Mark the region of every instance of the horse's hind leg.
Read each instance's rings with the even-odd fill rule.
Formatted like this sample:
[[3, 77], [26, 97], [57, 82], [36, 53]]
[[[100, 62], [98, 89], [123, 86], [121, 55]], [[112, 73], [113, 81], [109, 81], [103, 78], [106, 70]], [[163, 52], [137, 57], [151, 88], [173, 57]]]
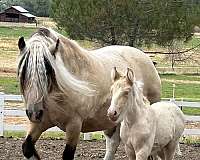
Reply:
[[30, 129], [25, 140], [22, 145], [22, 147], [23, 155], [29, 160], [40, 160], [40, 158], [36, 150], [34, 145], [35, 145], [36, 142], [42, 133], [43, 132], [50, 127], [45, 126], [45, 128], [43, 127], [41, 123], [35, 124], [36, 123], [32, 123], [30, 126]]
[[119, 125], [112, 129], [107, 129], [109, 130], [104, 131], [104, 133], [106, 140], [106, 153], [104, 159], [105, 160], [113, 160], [114, 158], [114, 156], [118, 146], [119, 146], [120, 142], [120, 123]]

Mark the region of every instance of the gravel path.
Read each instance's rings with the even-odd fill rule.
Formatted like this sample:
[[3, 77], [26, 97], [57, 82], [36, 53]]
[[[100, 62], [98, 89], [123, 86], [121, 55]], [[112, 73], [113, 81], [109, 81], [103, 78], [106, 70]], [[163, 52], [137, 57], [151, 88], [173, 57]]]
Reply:
[[[77, 148], [77, 149], [75, 157], [76, 160], [102, 160], [105, 152], [105, 141], [101, 140], [97, 141], [81, 141]], [[42, 159], [43, 160], [59, 160], [61, 159], [63, 150], [65, 146], [65, 141], [63, 140], [58, 140], [42, 139], [44, 140], [39, 140], [36, 145], [36, 147]], [[22, 139], [6, 138], [0, 138], [0, 160], [20, 160], [24, 159], [22, 155], [21, 149], [21, 145], [23, 141]], [[200, 160], [200, 144], [194, 144], [190, 145], [184, 144], [180, 145], [183, 155], [179, 157], [175, 156], [175, 160]], [[116, 157], [115, 160], [126, 160], [125, 151], [124, 153], [123, 145], [120, 145], [115, 157]]]

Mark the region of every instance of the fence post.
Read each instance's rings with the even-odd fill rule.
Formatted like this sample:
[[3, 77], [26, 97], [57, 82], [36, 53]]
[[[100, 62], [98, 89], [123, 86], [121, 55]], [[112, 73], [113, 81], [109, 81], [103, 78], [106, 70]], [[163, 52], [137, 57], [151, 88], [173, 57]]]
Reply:
[[175, 89], [176, 85], [174, 83], [173, 85], [173, 91], [172, 96], [174, 100], [175, 98]]
[[92, 140], [92, 133], [84, 133], [84, 140]]
[[[180, 109], [183, 110], [183, 106], [184, 105], [182, 105], [181, 104]], [[182, 104], [183, 104], [183, 99], [182, 97], [181, 100]]]
[[4, 120], [4, 93], [0, 92], [0, 136], [3, 136], [4, 126], [3, 122]]

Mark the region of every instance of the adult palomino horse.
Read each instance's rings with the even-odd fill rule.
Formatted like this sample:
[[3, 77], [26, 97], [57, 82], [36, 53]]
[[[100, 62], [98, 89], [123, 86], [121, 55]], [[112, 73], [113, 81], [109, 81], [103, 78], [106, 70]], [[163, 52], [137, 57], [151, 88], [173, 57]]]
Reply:
[[75, 42], [65, 37], [50, 29], [44, 28], [40, 28], [25, 42], [23, 37], [19, 39], [18, 44], [20, 50], [20, 54], [18, 66], [18, 74], [22, 95], [23, 93], [26, 109], [26, 113], [30, 121], [30, 129], [22, 146], [24, 156], [29, 159], [40, 159], [40, 158], [34, 146], [40, 135], [50, 127], [57, 126], [62, 130], [66, 132], [66, 146], [63, 155], [63, 159], [74, 160], [74, 154], [79, 138], [80, 132], [89, 132], [93, 131], [104, 130], [106, 138], [106, 151], [105, 160], [112, 160], [120, 141], [119, 134], [119, 126], [109, 120], [106, 113], [110, 103], [110, 92], [109, 90], [111, 83], [110, 73], [113, 66], [121, 68], [130, 67], [134, 67], [137, 79], [144, 83], [144, 93], [152, 103], [160, 100], [160, 89], [161, 85], [159, 77], [150, 58], [141, 51], [137, 49], [126, 46], [111, 46], [92, 51], [88, 51], [82, 48]]
[[179, 139], [182, 134], [184, 130], [184, 116], [182, 112], [179, 107], [172, 103], [163, 102], [159, 102], [155, 103], [150, 106], [148, 100], [143, 96], [142, 89], [142, 85], [135, 80], [134, 72], [128, 68], [126, 74], [123, 76], [117, 72], [116, 68], [114, 68], [111, 75], [114, 82], [111, 88], [112, 97], [111, 104], [108, 110], [108, 115], [112, 121], [118, 123], [122, 121], [121, 126], [120, 135], [122, 140], [125, 144], [125, 149], [128, 156], [129, 160], [146, 160], [152, 155], [154, 159], [158, 159], [157, 155], [163, 160], [172, 160], [175, 152], [179, 145]]

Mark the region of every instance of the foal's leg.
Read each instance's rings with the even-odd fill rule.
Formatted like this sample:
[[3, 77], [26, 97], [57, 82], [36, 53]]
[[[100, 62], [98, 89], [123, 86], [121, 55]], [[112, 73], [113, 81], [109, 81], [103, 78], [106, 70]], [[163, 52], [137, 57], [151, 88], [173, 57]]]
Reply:
[[166, 160], [173, 160], [173, 158], [175, 154], [176, 148], [179, 142], [180, 141], [171, 141], [171, 143], [170, 141], [164, 149], [165, 159]]
[[128, 155], [128, 160], [136, 160], [135, 150], [134, 150], [132, 146], [131, 147], [127, 145], [125, 145], [125, 150], [127, 157]]
[[140, 150], [136, 152], [136, 160], [147, 160], [149, 155], [150, 155], [150, 151], [149, 150], [146, 146], [140, 149]]
[[112, 129], [105, 130], [104, 133], [106, 140], [106, 153], [104, 159], [105, 160], [113, 160], [118, 146], [119, 146], [120, 142], [120, 124], [117, 125], [119, 126], [117, 126]]
[[176, 151], [175, 151], [178, 156], [182, 156], [182, 151], [181, 153], [179, 142], [178, 143], [176, 149]]
[[40, 158], [36, 150], [34, 145], [35, 145], [36, 142], [42, 133], [43, 132], [52, 126], [45, 126], [45, 128], [43, 123], [31, 123], [30, 128], [30, 129], [27, 134], [27, 136], [25, 140], [22, 145], [22, 147], [23, 155], [29, 160], [40, 160]]
[[165, 156], [164, 151], [162, 148], [161, 151], [158, 151], [158, 156], [159, 156], [161, 160], [165, 160]]
[[63, 160], [73, 160], [74, 158], [74, 156], [76, 149], [77, 144], [79, 141], [80, 134], [82, 125], [82, 121], [78, 118], [77, 119], [77, 116], [75, 120], [70, 120], [70, 122], [66, 127], [66, 144], [63, 154]]

